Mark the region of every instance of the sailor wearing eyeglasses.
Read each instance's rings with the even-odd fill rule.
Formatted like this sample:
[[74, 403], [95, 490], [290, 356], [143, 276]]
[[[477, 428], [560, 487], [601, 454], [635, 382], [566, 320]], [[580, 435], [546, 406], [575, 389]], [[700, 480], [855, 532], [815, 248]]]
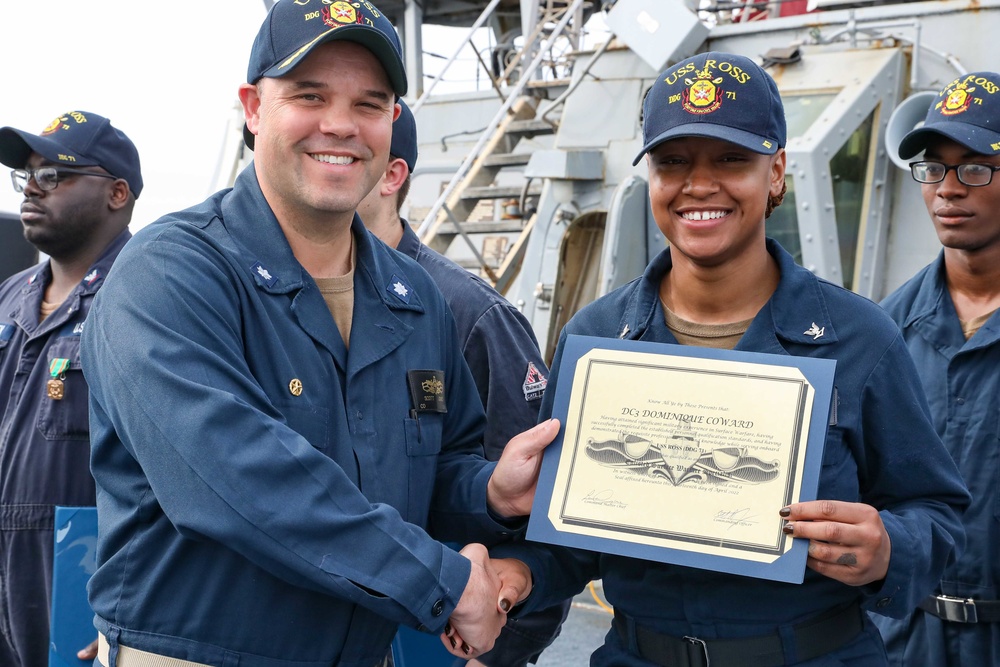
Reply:
[[898, 323], [916, 363], [928, 399], [936, 429], [957, 464], [974, 499], [962, 518], [967, 534], [967, 550], [944, 573], [937, 591], [904, 620], [877, 617], [892, 665], [1000, 665], [1000, 311], [1000, 180], [993, 177], [1000, 168], [1000, 73], [976, 72], [960, 76], [943, 89], [928, 111], [924, 125], [906, 135], [898, 147], [901, 158], [910, 160], [923, 150], [923, 158], [911, 164], [912, 177], [919, 182], [930, 217], [943, 248], [938, 258], [886, 299], [882, 305]]
[[[0, 129], [0, 162], [11, 168], [13, 189], [24, 194], [20, 215], [25, 238], [49, 259], [0, 283], [0, 288], [0, 467], [0, 665], [7, 667], [43, 667], [49, 662], [49, 602], [51, 593], [54, 506], [95, 506], [95, 486], [89, 467], [88, 389], [80, 366], [80, 339], [91, 304], [115, 258], [130, 236], [127, 228], [142, 182], [138, 152], [129, 138], [96, 113], [73, 111], [57, 117], [39, 135], [7, 127]], [[97, 641], [90, 647], [73, 647], [81, 660], [94, 660]]]

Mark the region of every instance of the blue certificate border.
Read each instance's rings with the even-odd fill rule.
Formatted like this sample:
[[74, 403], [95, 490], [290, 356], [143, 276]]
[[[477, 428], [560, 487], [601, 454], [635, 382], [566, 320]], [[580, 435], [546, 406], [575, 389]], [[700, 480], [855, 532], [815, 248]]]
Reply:
[[[576, 335], [568, 335], [564, 347], [555, 385], [550, 385], [547, 391], [554, 391], [552, 416], [560, 419], [563, 425], [556, 439], [545, 451], [527, 533], [529, 540], [619, 555], [790, 583], [802, 583], [804, 576], [808, 544], [807, 540], [793, 540], [791, 548], [770, 564], [731, 557], [636, 543], [607, 537], [595, 537], [559, 530], [548, 520], [548, 509], [552, 500], [557, 470], [565, 436], [565, 425], [576, 366], [581, 357], [595, 349], [617, 350], [644, 353], [658, 353], [681, 357], [709, 359], [798, 368], [812, 386], [814, 394], [799, 501], [816, 500], [833, 391], [836, 360], [695, 347], [643, 341], [635, 341]], [[748, 552], [768, 552], [772, 550], [748, 548]]]

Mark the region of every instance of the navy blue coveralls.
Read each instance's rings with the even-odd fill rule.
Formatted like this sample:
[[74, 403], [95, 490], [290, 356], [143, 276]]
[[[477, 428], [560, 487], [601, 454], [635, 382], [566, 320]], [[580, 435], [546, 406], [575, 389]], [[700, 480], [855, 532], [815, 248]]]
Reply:
[[[39, 324], [41, 302], [52, 275], [48, 261], [8, 278], [0, 287], [0, 394], [4, 399], [0, 436], [0, 629], [0, 665], [7, 667], [41, 667], [48, 666], [54, 506], [94, 506], [95, 500], [94, 482], [89, 470], [88, 391], [80, 366], [80, 339], [91, 305], [117, 255], [131, 235], [127, 230], [115, 238], [60, 307]], [[61, 401], [49, 397], [50, 363], [56, 359], [68, 359], [68, 367], [60, 373], [63, 390]]]
[[494, 466], [482, 457], [483, 412], [456, 338], [454, 321], [438, 289], [419, 265], [373, 238], [355, 215], [355, 305], [348, 353], [320, 290], [296, 259], [262, 193], [252, 165], [239, 174], [234, 188], [140, 230], [123, 252], [94, 307], [83, 341], [83, 362], [91, 390], [92, 469], [96, 480], [99, 523], [98, 568], [88, 587], [97, 627], [107, 638], [114, 667], [119, 645], [222, 667], [370, 667], [381, 662], [399, 623], [439, 633], [457, 604], [470, 575], [469, 560], [428, 536], [425, 527], [450, 542], [494, 542], [510, 531], [486, 509], [486, 485]]
[[[470, 368], [487, 416], [484, 446], [487, 459], [497, 461], [510, 438], [536, 425], [542, 394], [547, 383], [548, 370], [541, 357], [536, 339], [526, 319], [516, 308], [478, 277], [421, 243], [406, 221], [402, 221], [403, 234], [396, 248], [415, 260], [428, 272], [442, 292], [455, 317], [462, 353]], [[537, 660], [538, 656], [556, 637], [570, 607], [568, 601], [520, 618], [510, 618], [492, 651], [478, 657], [479, 661], [492, 667], [518, 667]]]
[[[913, 366], [899, 330], [877, 305], [844, 289], [821, 280], [799, 265], [775, 241], [767, 240], [768, 250], [778, 264], [781, 276], [778, 287], [738, 343], [735, 350], [836, 359], [834, 423], [828, 429], [817, 498], [869, 503], [879, 509], [893, 549], [886, 579], [870, 586], [852, 587], [806, 569], [804, 584], [780, 583], [710, 571], [562, 548], [537, 548], [527, 544], [499, 548], [494, 555], [517, 555], [530, 565], [536, 585], [524, 608], [577, 593], [588, 580], [602, 577], [605, 594], [629, 630], [629, 646], [612, 630], [592, 659], [592, 665], [650, 665], [635, 654], [635, 626], [670, 636], [709, 639], [780, 635], [786, 664], [799, 664], [792, 626], [854, 602], [884, 615], [903, 616], [936, 585], [939, 576], [965, 541], [959, 515], [970, 499], [956, 468], [936, 435]], [[565, 327], [553, 362], [552, 381], [556, 381], [565, 336], [575, 334], [677, 343], [666, 325], [658, 291], [663, 276], [671, 267], [670, 251], [665, 249], [647, 268], [643, 276], [582, 309]], [[863, 632], [839, 650], [803, 665], [884, 664], [884, 650], [876, 628], [865, 619]], [[543, 397], [542, 416], [550, 414], [552, 389]]]
[[483, 443], [487, 460], [496, 461], [510, 439], [536, 425], [542, 393], [547, 383], [548, 371], [539, 351], [537, 341], [526, 318], [511, 304], [480, 278], [422, 244], [407, 222], [403, 221], [403, 235], [396, 249], [414, 259], [429, 273], [444, 296], [455, 317], [460, 348], [470, 368], [486, 413], [487, 423]]
[[[884, 301], [883, 306], [901, 328], [926, 392], [935, 428], [957, 465], [972, 494], [972, 503], [963, 516], [968, 545], [960, 558], [944, 572], [935, 593], [984, 601], [1000, 601], [1000, 312], [994, 312], [973, 337], [966, 341], [946, 283], [943, 253]], [[920, 609], [901, 619], [876, 619], [893, 665], [941, 665], [964, 666], [1000, 664], [1000, 621], [968, 623], [943, 620]]]

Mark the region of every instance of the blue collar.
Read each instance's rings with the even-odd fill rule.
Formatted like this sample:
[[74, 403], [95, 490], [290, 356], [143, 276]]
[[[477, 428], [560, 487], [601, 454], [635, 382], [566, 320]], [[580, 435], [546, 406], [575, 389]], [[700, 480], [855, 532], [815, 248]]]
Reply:
[[966, 341], [961, 331], [961, 323], [947, 287], [945, 259], [943, 249], [932, 264], [923, 271], [914, 298], [903, 323], [903, 329], [911, 328], [918, 332], [936, 348], [949, 357], [953, 356], [961, 350], [970, 350], [991, 345], [1000, 340], [1000, 312], [995, 312], [972, 338]]
[[[313, 281], [295, 257], [281, 228], [260, 188], [252, 163], [239, 174], [232, 190], [224, 196], [221, 206], [222, 217], [231, 237], [241, 246], [240, 253], [245, 259], [244, 267], [262, 290], [277, 294], [286, 293], [299, 289]], [[370, 281], [374, 292], [389, 308], [422, 312], [424, 308], [419, 295], [408, 288], [404, 299], [392, 293], [392, 285], [400, 280], [407, 288], [414, 283], [393, 258], [392, 251], [370, 234], [356, 213], [352, 222], [351, 230], [355, 243], [356, 265], [356, 281], [362, 277]]]
[[399, 251], [417, 261], [422, 249], [422, 244], [419, 238], [406, 220], [401, 219], [400, 222], [403, 228], [402, 236], [396, 248]]
[[[824, 345], [837, 342], [838, 338], [822, 290], [822, 283], [815, 275], [795, 263], [791, 256], [774, 240], [766, 239], [767, 250], [777, 263], [781, 277], [775, 292], [761, 310], [737, 347], [752, 349], [771, 348], [777, 345], [776, 336], [791, 343], [813, 345]], [[639, 339], [649, 329], [654, 318], [663, 318], [659, 305], [659, 288], [663, 275], [673, 268], [669, 248], [661, 252], [648, 266], [631, 295], [618, 330], [620, 338]]]

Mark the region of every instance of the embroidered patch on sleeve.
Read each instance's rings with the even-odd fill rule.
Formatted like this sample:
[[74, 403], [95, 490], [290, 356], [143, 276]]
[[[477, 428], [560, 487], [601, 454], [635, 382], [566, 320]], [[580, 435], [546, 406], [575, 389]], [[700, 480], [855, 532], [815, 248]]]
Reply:
[[547, 385], [547, 377], [541, 373], [533, 363], [529, 360], [525, 378], [522, 387], [526, 402], [539, 399], [542, 395]]

